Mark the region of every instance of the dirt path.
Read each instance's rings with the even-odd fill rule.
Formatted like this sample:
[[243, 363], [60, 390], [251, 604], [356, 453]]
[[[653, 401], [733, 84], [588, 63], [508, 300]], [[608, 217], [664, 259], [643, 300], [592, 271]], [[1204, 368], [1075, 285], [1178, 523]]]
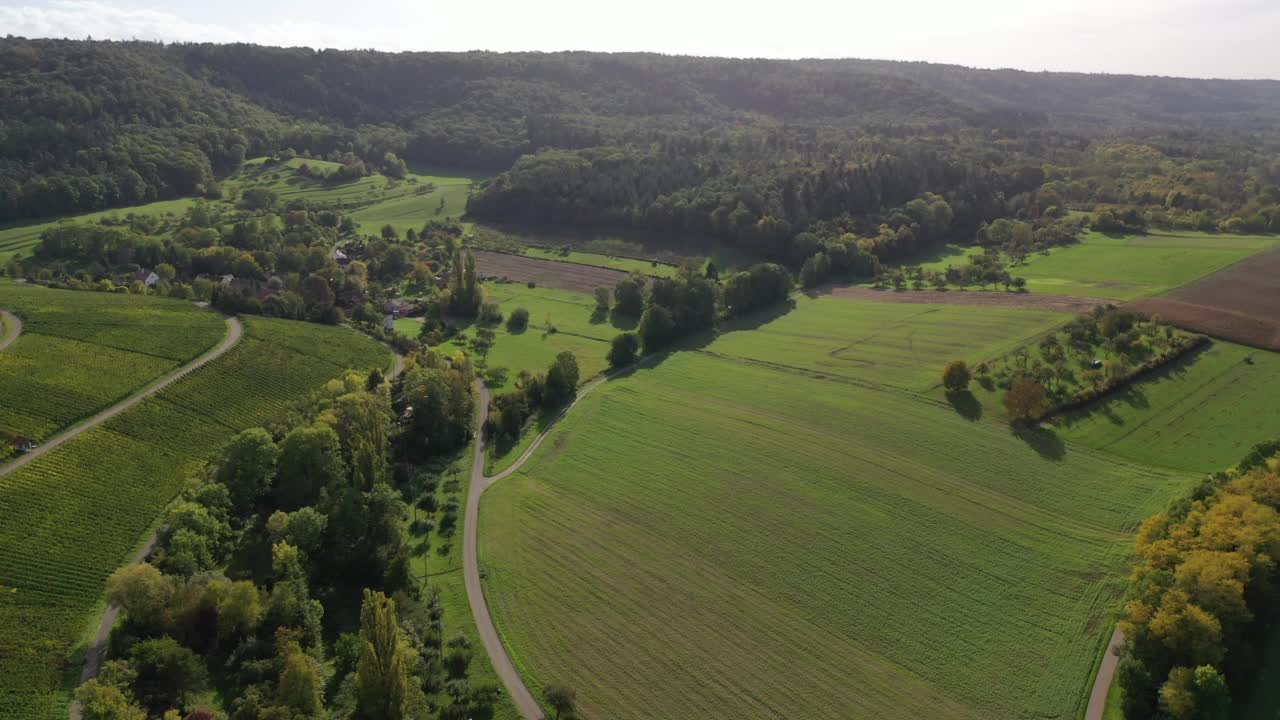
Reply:
[[[36, 449], [23, 455], [17, 460], [0, 468], [0, 476], [6, 475], [65, 442], [130, 408], [190, 373], [226, 353], [238, 343], [243, 333], [243, 327], [237, 318], [227, 317], [228, 334], [220, 344], [195, 360], [183, 366], [132, 396], [92, 417], [88, 420], [50, 439]], [[86, 650], [80, 684], [97, 676], [106, 653], [108, 639], [119, 615], [119, 607], [112, 605], [104, 611], [95, 634]], [[157, 540], [157, 536], [153, 533], [133, 559], [134, 563], [142, 561], [149, 555]], [[81, 720], [82, 708], [74, 701], [70, 704], [69, 713], [71, 720]]]
[[940, 291], [932, 290], [881, 290], [857, 286], [833, 286], [819, 289], [813, 292], [819, 295], [829, 295], [851, 299], [888, 302], [930, 304], [951, 304], [1045, 310], [1078, 313], [1084, 313], [1108, 301], [1102, 299], [1060, 295], [989, 291], [955, 290]]
[[[559, 422], [582, 398], [607, 381], [642, 366], [656, 356], [650, 356], [634, 366], [617, 371], [593, 381], [580, 389], [575, 399], [556, 416], [512, 465], [493, 476], [484, 476], [485, 444], [482, 431], [477, 436], [464, 521], [464, 545], [463, 549], [464, 577], [470, 608], [486, 652], [496, 672], [511, 696], [522, 717], [528, 720], [542, 720], [546, 717], [521, 678], [504, 647], [487, 608], [480, 579], [477, 550], [478, 542], [478, 511], [482, 493], [495, 483], [519, 470], [538, 448]], [[479, 424], [483, 429], [489, 402], [489, 390], [480, 381]]]
[[6, 310], [0, 310], [0, 315], [3, 319], [3, 327], [6, 332], [5, 336], [0, 339], [0, 351], [2, 351], [18, 339], [22, 329], [23, 324], [20, 318]]
[[237, 344], [243, 334], [243, 328], [239, 320], [230, 316], [226, 320], [228, 334], [220, 344], [196, 359], [164, 376], [138, 392], [69, 429], [47, 440], [34, 450], [25, 453], [13, 461], [0, 467], [0, 478], [26, 465], [64, 443], [83, 433], [100, 425], [111, 418], [129, 409], [190, 373], [224, 354]]
[[1125, 638], [1118, 627], [1114, 630], [1098, 672], [1091, 693], [1084, 720], [1102, 720], [1105, 711], [1106, 699], [1113, 681], [1118, 664], [1118, 658], [1116, 651]]

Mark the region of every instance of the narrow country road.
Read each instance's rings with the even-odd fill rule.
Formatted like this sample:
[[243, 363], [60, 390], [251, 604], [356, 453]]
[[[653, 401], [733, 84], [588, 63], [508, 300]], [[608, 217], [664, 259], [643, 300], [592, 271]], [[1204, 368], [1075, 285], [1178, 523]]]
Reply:
[[[23, 455], [17, 460], [0, 468], [1, 477], [23, 466], [65, 442], [134, 406], [195, 370], [218, 358], [234, 347], [242, 337], [244, 327], [236, 317], [226, 317], [228, 333], [220, 344], [191, 362], [177, 369], [141, 391], [92, 417], [86, 421], [50, 439], [34, 450]], [[104, 611], [95, 634], [86, 650], [80, 684], [97, 676], [104, 659], [110, 634], [118, 618], [119, 608], [112, 604]], [[131, 562], [139, 562], [149, 555], [158, 537], [153, 533]], [[68, 709], [71, 720], [82, 720], [82, 709], [78, 703], [73, 701]]]
[[136, 393], [80, 423], [45, 441], [36, 448], [0, 467], [0, 478], [28, 464], [64, 443], [83, 433], [100, 425], [111, 418], [129, 409], [190, 373], [224, 354], [237, 344], [243, 333], [243, 328], [239, 320], [233, 317], [225, 318], [229, 333], [220, 344], [189, 363], [178, 368]]
[[0, 351], [2, 351], [18, 339], [22, 329], [23, 324], [20, 318], [8, 311], [4, 310], [0, 310], [0, 318], [3, 318], [3, 326], [5, 333], [0, 339]]
[[1113, 681], [1118, 664], [1118, 658], [1116, 651], [1124, 640], [1124, 636], [1118, 627], [1114, 631], [1104, 655], [1094, 682], [1084, 720], [1103, 720], [1106, 703], [1106, 699]]
[[482, 493], [496, 482], [518, 471], [537, 449], [559, 422], [579, 400], [607, 381], [642, 366], [657, 356], [651, 356], [630, 367], [622, 369], [593, 381], [580, 389], [574, 400], [556, 416], [512, 465], [492, 477], [484, 475], [485, 443], [483, 433], [489, 401], [489, 391], [482, 381], [478, 381], [480, 393], [479, 402], [479, 430], [477, 435], [464, 520], [464, 539], [463, 556], [465, 585], [471, 611], [486, 652], [497, 674], [513, 700], [522, 717], [528, 720], [544, 720], [545, 715], [523, 681], [502, 644], [487, 607], [482, 588], [478, 564], [478, 511]]

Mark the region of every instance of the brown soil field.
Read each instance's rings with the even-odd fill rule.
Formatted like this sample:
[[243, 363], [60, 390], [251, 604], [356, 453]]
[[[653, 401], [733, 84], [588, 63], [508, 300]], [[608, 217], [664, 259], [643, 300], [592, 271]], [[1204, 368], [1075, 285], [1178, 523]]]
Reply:
[[480, 275], [500, 277], [520, 282], [534, 282], [539, 286], [590, 293], [597, 287], [612, 287], [625, 277], [626, 273], [616, 270], [572, 263], [554, 261], [480, 250], [473, 250]]
[[1126, 306], [1149, 315], [1159, 315], [1165, 320], [1178, 327], [1228, 341], [1268, 350], [1280, 351], [1280, 321], [1246, 315], [1221, 308], [1184, 302], [1167, 297], [1140, 300]]
[[1105, 304], [1106, 300], [1070, 296], [1043, 294], [1005, 292], [948, 290], [944, 291], [926, 290], [881, 290], [856, 286], [836, 286], [816, 290], [811, 294], [822, 295], [827, 294], [851, 299], [889, 302], [931, 304], [956, 304], [1046, 310], [1076, 313], [1084, 313], [1099, 305]]
[[1269, 251], [1249, 258], [1194, 282], [1165, 296], [1137, 301], [1130, 306], [1149, 314], [1158, 314], [1177, 326], [1222, 339], [1265, 349], [1280, 351], [1280, 251]]

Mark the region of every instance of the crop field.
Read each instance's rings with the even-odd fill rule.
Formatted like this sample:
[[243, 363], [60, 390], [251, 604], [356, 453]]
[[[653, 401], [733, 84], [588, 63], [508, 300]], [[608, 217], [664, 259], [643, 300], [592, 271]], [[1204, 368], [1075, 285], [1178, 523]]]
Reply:
[[163, 508], [235, 432], [263, 423], [288, 409], [292, 402], [346, 370], [388, 365], [391, 358], [383, 346], [347, 329], [251, 317], [241, 343], [226, 354], [139, 404], [0, 480], [0, 515], [24, 518], [22, 523], [0, 524], [0, 716], [19, 720], [64, 718], [67, 699], [63, 676], [100, 600], [106, 576], [132, 553]]
[[597, 287], [613, 287], [627, 274], [619, 270], [594, 266], [547, 260], [512, 254], [474, 250], [478, 271], [484, 275], [506, 278], [519, 283], [535, 282], [538, 286], [542, 286], [591, 294]]
[[1110, 617], [1126, 587], [1124, 577], [1135, 525], [1192, 481], [1189, 475], [1145, 468], [1074, 446], [1051, 458], [996, 423], [968, 423], [941, 402], [704, 354], [680, 353], [608, 386], [581, 401], [521, 472], [492, 487], [481, 506], [481, 562], [487, 597], [507, 647], [535, 695], [549, 681], [575, 686], [585, 715], [621, 718], [864, 717], [964, 718], [1074, 717], [1082, 710]]
[[24, 331], [19, 341], [0, 353], [0, 413], [0, 438], [27, 437], [41, 441], [72, 423], [110, 405], [214, 346], [227, 332], [219, 315], [186, 302], [134, 296], [56, 290], [3, 282], [0, 286], [0, 305], [24, 318]]
[[[1128, 300], [1160, 293], [1183, 285], [1251, 255], [1275, 246], [1277, 239], [1268, 237], [1190, 233], [1166, 234], [1154, 231], [1148, 235], [1115, 237], [1087, 231], [1078, 244], [1050, 250], [1048, 255], [1034, 254], [1023, 265], [1010, 268], [1012, 275], [1026, 277], [1029, 291], [1035, 292]], [[922, 266], [935, 270], [963, 263], [966, 255], [975, 252], [975, 248], [953, 246]]]
[[573, 251], [564, 252], [542, 248], [529, 247], [523, 252], [528, 257], [602, 267], [630, 273], [631, 272], [660, 277], [673, 277], [679, 268], [674, 265], [627, 257], [622, 257], [604, 254]]
[[1228, 268], [1198, 280], [1165, 296], [1143, 300], [1137, 306], [1145, 312], [1160, 314], [1174, 324], [1214, 336], [1266, 349], [1280, 351], [1280, 305], [1276, 301], [1280, 286], [1280, 251], [1272, 251], [1251, 257]]
[[1055, 420], [1058, 435], [1073, 443], [1092, 447], [1145, 464], [1191, 471], [1212, 472], [1234, 465], [1254, 444], [1275, 438], [1280, 424], [1280, 408], [1275, 401], [1275, 389], [1280, 387], [1280, 354], [1252, 349], [1224, 342], [1216, 342], [1206, 349], [1194, 353], [1110, 396], [1105, 402]]
[[920, 392], [939, 384], [943, 366], [954, 358], [976, 363], [1001, 354], [1019, 343], [1064, 323], [1071, 316], [1058, 312], [950, 305], [930, 305], [859, 301], [830, 296], [814, 298], [800, 296], [794, 309], [747, 332], [727, 332], [705, 348], [706, 352], [878, 385], [889, 385]]

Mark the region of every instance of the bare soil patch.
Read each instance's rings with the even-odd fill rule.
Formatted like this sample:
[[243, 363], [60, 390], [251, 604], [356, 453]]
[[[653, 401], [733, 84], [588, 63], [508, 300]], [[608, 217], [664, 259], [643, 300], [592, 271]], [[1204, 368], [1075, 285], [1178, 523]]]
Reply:
[[613, 287], [628, 274], [621, 271], [593, 266], [555, 261], [473, 249], [479, 273], [483, 275], [504, 278], [519, 282], [534, 282], [539, 286], [589, 293], [598, 287]]
[[837, 286], [818, 290], [816, 294], [825, 294], [851, 299], [890, 302], [928, 304], [955, 304], [1057, 311], [1076, 313], [1084, 313], [1107, 301], [1101, 299], [1059, 295], [989, 291], [946, 290], [881, 290], [857, 286]]
[[1165, 296], [1137, 301], [1130, 306], [1146, 313], [1157, 313], [1175, 325], [1211, 336], [1255, 347], [1280, 351], [1280, 251], [1270, 251], [1246, 259], [1194, 282]]
[[1184, 302], [1170, 298], [1150, 298], [1131, 303], [1128, 307], [1149, 315], [1159, 314], [1163, 319], [1178, 327], [1236, 343], [1280, 352], [1280, 321], [1246, 315], [1222, 308]]

